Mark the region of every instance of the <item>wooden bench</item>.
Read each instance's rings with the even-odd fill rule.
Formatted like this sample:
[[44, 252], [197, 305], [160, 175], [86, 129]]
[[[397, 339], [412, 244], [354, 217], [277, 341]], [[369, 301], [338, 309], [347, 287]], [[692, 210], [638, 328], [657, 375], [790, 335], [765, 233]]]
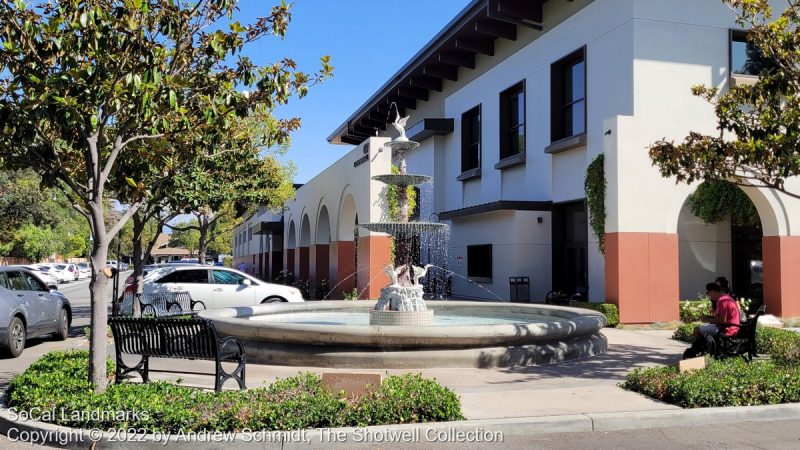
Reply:
[[[176, 318], [146, 318], [112, 317], [108, 320], [113, 335], [116, 354], [115, 380], [119, 383], [124, 376], [134, 372], [140, 374], [144, 383], [149, 381], [149, 357], [215, 360], [216, 365], [215, 376], [215, 391], [220, 392], [223, 384], [230, 379], [234, 379], [241, 389], [245, 389], [245, 368], [246, 360], [244, 347], [237, 337], [219, 337], [212, 322], [201, 318], [180, 319]], [[122, 354], [141, 355], [142, 359], [137, 365], [130, 367], [123, 363]], [[222, 362], [238, 362], [236, 369], [229, 373], [222, 368]]]

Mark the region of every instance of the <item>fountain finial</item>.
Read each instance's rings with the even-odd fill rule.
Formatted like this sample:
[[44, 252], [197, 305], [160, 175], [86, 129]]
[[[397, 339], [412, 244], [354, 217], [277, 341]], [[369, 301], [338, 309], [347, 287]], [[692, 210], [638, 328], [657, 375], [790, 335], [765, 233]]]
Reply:
[[409, 141], [406, 135], [405, 127], [411, 115], [405, 117], [401, 117], [399, 110], [396, 103], [392, 101], [392, 105], [394, 105], [396, 112], [396, 116], [394, 121], [391, 125], [399, 132], [399, 136], [394, 139], [394, 141], [399, 142], [405, 142]]

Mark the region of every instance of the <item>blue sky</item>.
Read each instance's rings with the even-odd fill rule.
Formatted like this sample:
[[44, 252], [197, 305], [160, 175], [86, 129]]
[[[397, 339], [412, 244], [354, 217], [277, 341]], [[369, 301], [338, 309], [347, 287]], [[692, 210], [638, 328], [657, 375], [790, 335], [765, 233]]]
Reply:
[[[319, 57], [328, 54], [335, 69], [333, 78], [312, 88], [303, 100], [294, 99], [276, 112], [279, 117], [301, 117], [303, 127], [292, 136], [292, 144], [287, 158], [295, 162], [297, 170], [296, 182], [305, 183], [342, 156], [353, 147], [327, 144], [326, 138], [452, 19], [470, 0], [297, 0], [292, 10], [293, 17], [285, 39], [270, 38], [263, 40], [246, 53], [258, 64], [268, 64], [285, 56], [295, 59], [301, 70], [312, 72], [319, 68]], [[255, 17], [266, 14], [277, 1], [241, 0], [237, 17], [243, 23], [253, 21]]]

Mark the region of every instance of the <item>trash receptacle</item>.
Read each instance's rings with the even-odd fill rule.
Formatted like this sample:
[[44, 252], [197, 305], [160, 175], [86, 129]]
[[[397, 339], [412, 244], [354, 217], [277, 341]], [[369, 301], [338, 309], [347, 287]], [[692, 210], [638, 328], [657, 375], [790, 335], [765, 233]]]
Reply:
[[510, 289], [510, 301], [515, 302], [530, 302], [529, 277], [523, 277], [509, 277]]

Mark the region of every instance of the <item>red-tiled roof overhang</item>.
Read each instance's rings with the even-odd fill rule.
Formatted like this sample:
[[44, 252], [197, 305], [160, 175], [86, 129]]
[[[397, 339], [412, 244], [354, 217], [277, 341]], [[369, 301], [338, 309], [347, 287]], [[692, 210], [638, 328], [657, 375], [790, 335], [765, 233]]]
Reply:
[[475, 54], [494, 55], [494, 41], [498, 38], [517, 40], [517, 26], [525, 26], [540, 30], [543, 19], [543, 5], [548, 0], [474, 0], [465, 8], [366, 102], [327, 138], [329, 142], [337, 144], [359, 144], [378, 130], [385, 130], [390, 104], [395, 101], [404, 116], [406, 109], [416, 109], [418, 100], [428, 101], [430, 90], [442, 92], [443, 80], [457, 81], [460, 67], [475, 69]]

